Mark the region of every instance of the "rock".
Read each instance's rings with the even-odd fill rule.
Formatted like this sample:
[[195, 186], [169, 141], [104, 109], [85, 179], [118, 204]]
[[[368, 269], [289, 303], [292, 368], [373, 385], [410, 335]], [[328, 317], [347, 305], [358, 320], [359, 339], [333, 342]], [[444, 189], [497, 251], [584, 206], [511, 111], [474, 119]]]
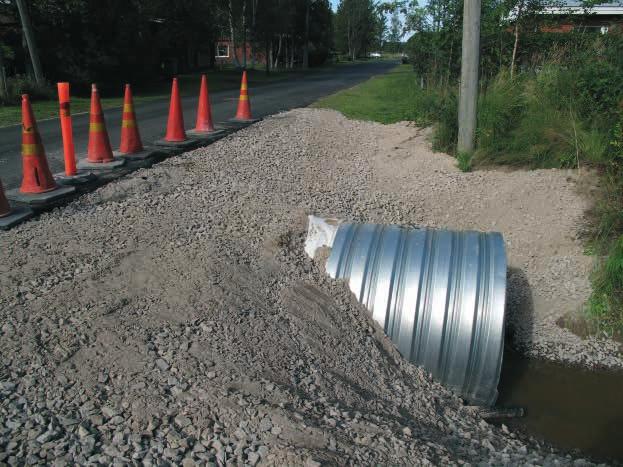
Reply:
[[16, 389], [17, 385], [16, 383], [8, 381], [4, 381], [0, 382], [0, 390], [4, 391], [5, 392], [12, 392]]
[[178, 416], [175, 418], [175, 422], [180, 428], [184, 428], [190, 425], [191, 424], [191, 420], [189, 418], [182, 416]]
[[124, 424], [124, 418], [121, 416], [117, 415], [110, 419], [108, 423], [111, 425], [121, 425], [123, 422]]
[[264, 417], [260, 422], [259, 426], [259, 430], [262, 432], [270, 431], [271, 430], [273, 426], [271, 421], [269, 417]]
[[78, 428], [77, 432], [79, 437], [82, 438], [88, 437], [90, 433], [89, 430], [82, 425], [81, 424]]
[[157, 359], [156, 361], [156, 365], [160, 370], [165, 371], [169, 369], [169, 365], [165, 360], [161, 359]]
[[101, 411], [104, 416], [108, 418], [112, 418], [118, 415], [120, 412], [117, 408], [110, 406], [106, 406], [102, 407]]
[[255, 466], [260, 460], [260, 456], [259, 454], [255, 452], [252, 452], [247, 455], [247, 461], [251, 466]]

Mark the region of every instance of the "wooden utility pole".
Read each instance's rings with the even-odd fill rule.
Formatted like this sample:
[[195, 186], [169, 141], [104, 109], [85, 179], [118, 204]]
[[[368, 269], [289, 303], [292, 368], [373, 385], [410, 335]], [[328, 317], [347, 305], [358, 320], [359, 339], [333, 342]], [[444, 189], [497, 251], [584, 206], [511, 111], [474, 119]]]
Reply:
[[15, 0], [17, 5], [21, 21], [22, 27], [28, 48], [32, 64], [35, 77], [37, 84], [42, 85], [45, 83], [34, 36], [27, 6], [23, 0]]
[[0, 42], [0, 97], [5, 98], [8, 96], [8, 90], [7, 86], [6, 73], [4, 63], [4, 55], [3, 46]]
[[303, 49], [303, 68], [305, 69], [309, 68], [309, 41], [310, 19], [310, 8], [311, 0], [306, 0], [306, 4], [305, 27], [305, 31]]
[[465, 0], [462, 38], [462, 51], [461, 72], [458, 117], [458, 137], [457, 148], [458, 152], [472, 152], [475, 147], [475, 137], [477, 114], [480, 36], [480, 22], [481, 0]]

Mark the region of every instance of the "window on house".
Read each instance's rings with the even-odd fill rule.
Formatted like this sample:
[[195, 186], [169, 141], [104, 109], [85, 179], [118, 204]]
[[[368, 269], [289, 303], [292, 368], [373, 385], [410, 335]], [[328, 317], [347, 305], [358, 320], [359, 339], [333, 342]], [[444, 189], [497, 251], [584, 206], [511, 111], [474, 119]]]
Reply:
[[218, 46], [217, 44], [216, 57], [222, 58], [226, 58], [229, 57], [229, 45], [225, 44], [219, 44]]
[[579, 29], [583, 32], [590, 33], [594, 33], [607, 34], [608, 32], [608, 28], [607, 26], [597, 25], [584, 25], [578, 28]]

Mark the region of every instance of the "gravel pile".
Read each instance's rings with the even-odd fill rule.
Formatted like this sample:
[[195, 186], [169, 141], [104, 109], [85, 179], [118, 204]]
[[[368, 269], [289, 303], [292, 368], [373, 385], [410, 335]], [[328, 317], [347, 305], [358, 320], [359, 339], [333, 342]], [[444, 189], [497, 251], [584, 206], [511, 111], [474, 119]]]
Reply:
[[[513, 205], [505, 206], [514, 174], [460, 174], [445, 156], [430, 154], [420, 130], [398, 125], [388, 127], [350, 121], [333, 111], [297, 110], [273, 117], [216, 143], [133, 174], [0, 236], [0, 464], [34, 464], [257, 465], [386, 464], [490, 462], [497, 463], [584, 463], [485, 422], [421, 370], [404, 361], [342, 283], [333, 282], [303, 251], [307, 213], [361, 221], [480, 228], [501, 228], [513, 219]], [[529, 210], [534, 221], [517, 234], [509, 233], [511, 265], [526, 267], [511, 273], [511, 285], [544, 280], [552, 288], [560, 274], [567, 289], [548, 289], [553, 300], [560, 293], [586, 293], [585, 279], [576, 271], [579, 259], [566, 253], [540, 270], [540, 241], [530, 228], [541, 228], [550, 211], [540, 218]], [[519, 185], [524, 189], [563, 189], [551, 210], [559, 217], [574, 216], [572, 183], [558, 172], [530, 172]], [[542, 338], [560, 350], [556, 335], [534, 333], [533, 349]], [[599, 350], [617, 362], [618, 357], [600, 343]], [[569, 344], [590, 356], [589, 344]], [[532, 252], [523, 264], [522, 246]], [[515, 203], [527, 203], [516, 192]], [[483, 212], [499, 213], [485, 220]], [[465, 214], [462, 220], [452, 218], [457, 212]]]

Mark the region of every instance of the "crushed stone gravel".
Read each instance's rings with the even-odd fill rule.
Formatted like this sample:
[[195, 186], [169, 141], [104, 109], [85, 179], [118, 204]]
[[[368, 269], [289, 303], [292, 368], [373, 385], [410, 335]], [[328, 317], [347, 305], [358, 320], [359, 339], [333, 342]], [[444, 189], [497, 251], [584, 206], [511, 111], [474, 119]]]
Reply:
[[[509, 320], [528, 351], [560, 358], [568, 351], [578, 362], [598, 358], [617, 366], [622, 361], [607, 341], [584, 341], [563, 330], [553, 331], [560, 300], [574, 306], [590, 292], [585, 274], [590, 265], [574, 232], [586, 204], [574, 192], [572, 175], [555, 171], [459, 173], [448, 156], [430, 153], [425, 131], [402, 124], [388, 126], [350, 121], [333, 111], [301, 109], [274, 116], [216, 143], [130, 175], [0, 236], [0, 464], [184, 465], [461, 464], [465, 463], [530, 464], [587, 464], [529, 439], [485, 422], [421, 370], [403, 359], [342, 283], [331, 280], [303, 251], [307, 213], [361, 221], [503, 231], [507, 239], [511, 266]], [[531, 293], [535, 307], [523, 306]]]

